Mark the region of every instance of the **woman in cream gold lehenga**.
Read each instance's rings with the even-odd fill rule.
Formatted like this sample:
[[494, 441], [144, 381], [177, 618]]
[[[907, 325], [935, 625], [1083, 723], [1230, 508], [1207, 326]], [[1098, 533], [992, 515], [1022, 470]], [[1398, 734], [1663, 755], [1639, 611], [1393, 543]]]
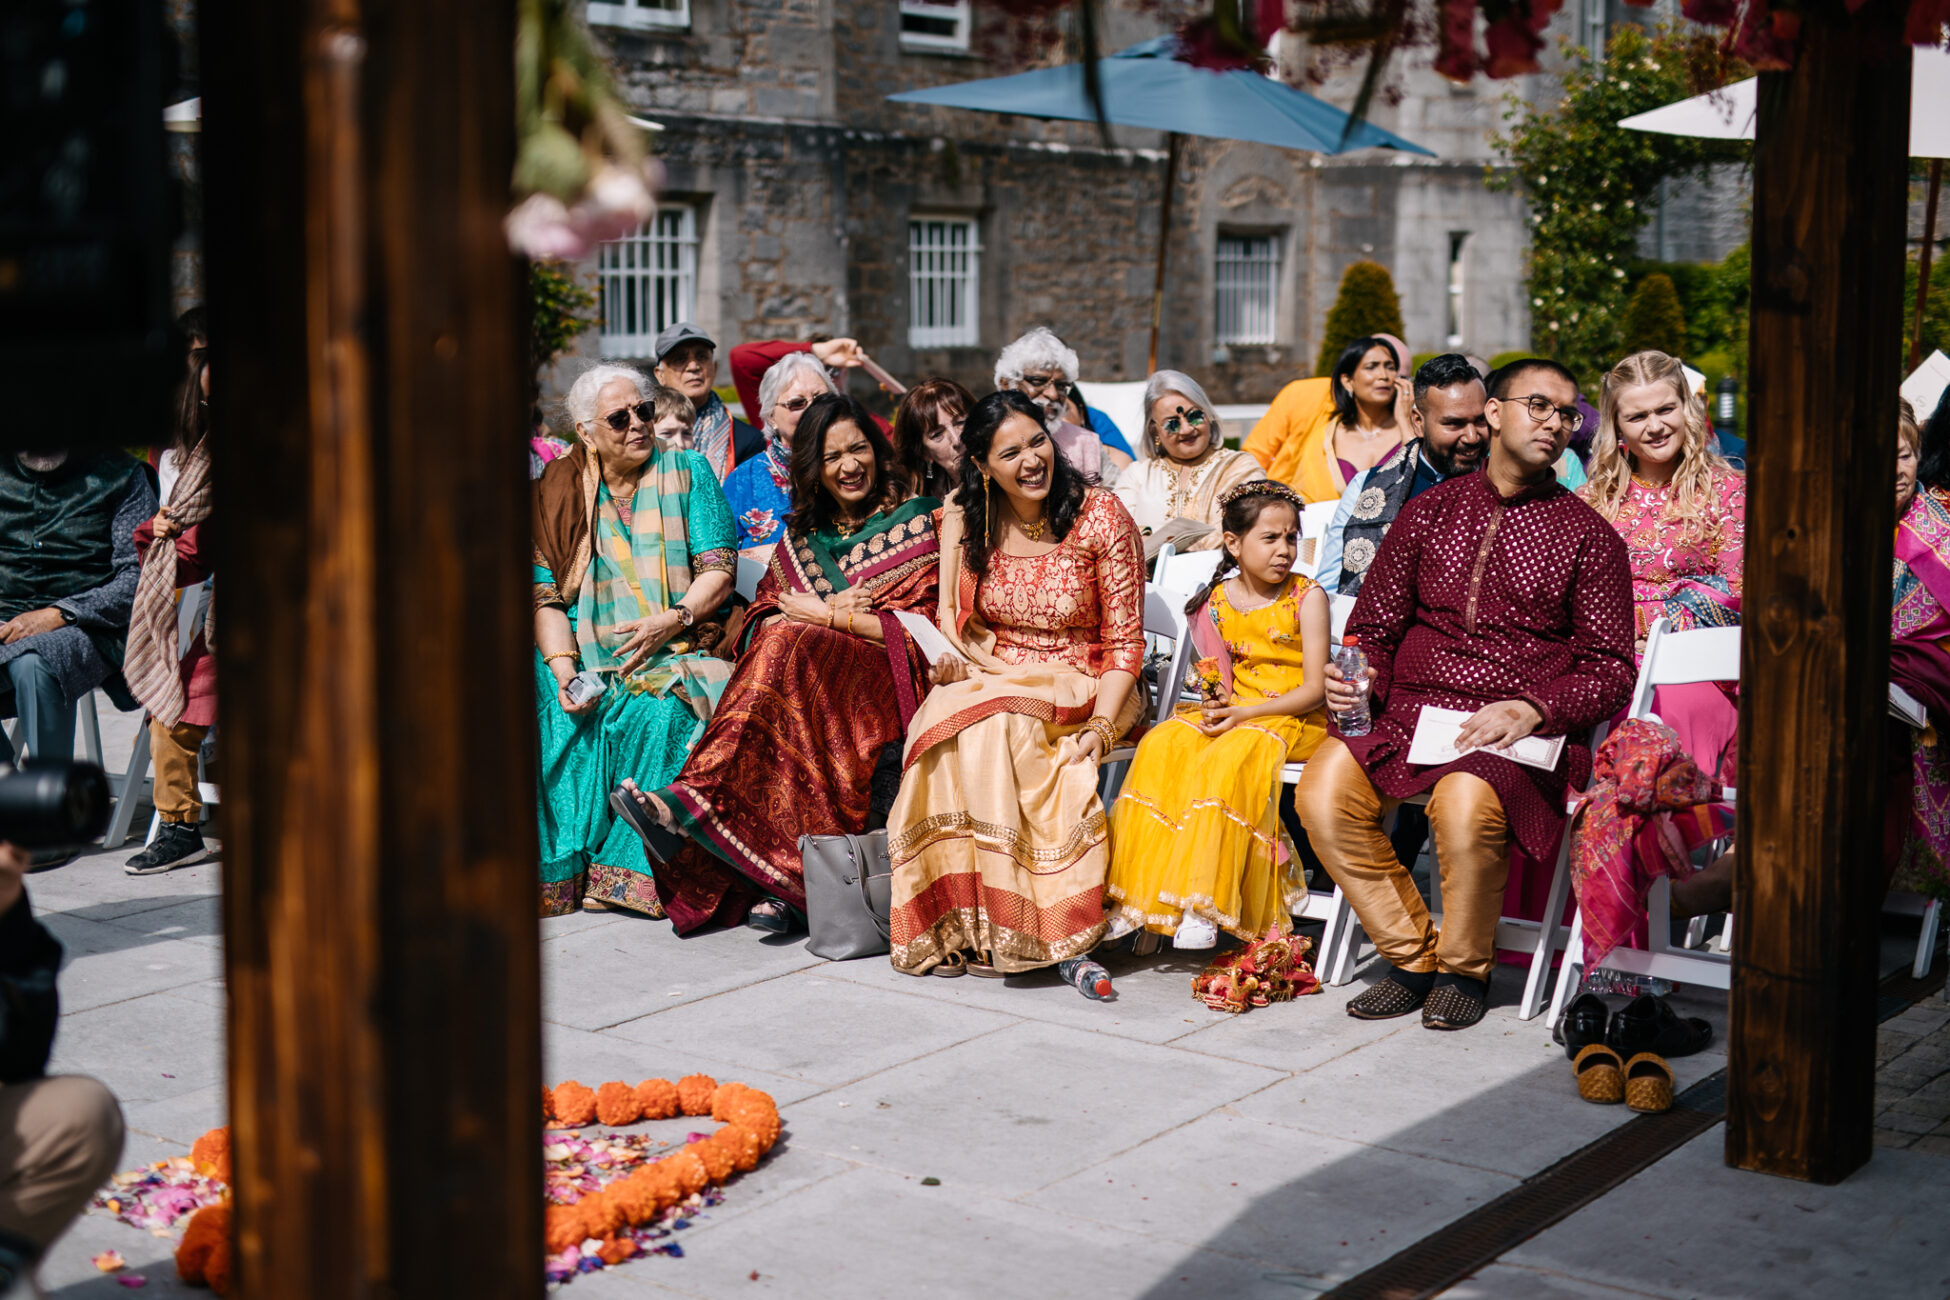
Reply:
[[1103, 935], [1108, 823], [1097, 793], [1097, 764], [1140, 715], [1144, 584], [1140, 535], [1125, 509], [1110, 492], [1088, 486], [1052, 443], [1034, 404], [1007, 390], [978, 401], [966, 420], [960, 485], [942, 523], [939, 627], [961, 658], [942, 652], [932, 668], [935, 685], [908, 729], [901, 788], [890, 817], [892, 963], [905, 973], [1015, 973], [1056, 964], [1067, 980]]

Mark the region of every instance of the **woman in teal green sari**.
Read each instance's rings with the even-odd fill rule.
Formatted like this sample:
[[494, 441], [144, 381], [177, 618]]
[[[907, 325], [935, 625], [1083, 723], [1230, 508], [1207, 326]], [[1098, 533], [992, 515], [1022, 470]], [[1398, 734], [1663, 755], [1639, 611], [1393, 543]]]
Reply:
[[[732, 591], [735, 527], [721, 488], [702, 455], [659, 447], [652, 433], [651, 385], [638, 371], [601, 364], [581, 375], [566, 401], [581, 441], [574, 450], [548, 465], [535, 487], [536, 680], [540, 753], [538, 802], [542, 915], [612, 908], [663, 916], [639, 836], [612, 816], [606, 797], [624, 775], [663, 781], [675, 775], [709, 719], [729, 677], [729, 665], [712, 653], [724, 630], [708, 620]], [[567, 684], [585, 668], [602, 676], [604, 692], [578, 705]]]

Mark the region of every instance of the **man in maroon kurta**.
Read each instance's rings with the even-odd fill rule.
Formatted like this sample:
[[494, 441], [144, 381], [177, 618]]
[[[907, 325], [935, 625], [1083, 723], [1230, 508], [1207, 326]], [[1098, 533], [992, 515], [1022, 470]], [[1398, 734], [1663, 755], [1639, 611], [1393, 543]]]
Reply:
[[[1394, 971], [1347, 1006], [1357, 1018], [1385, 1018], [1422, 1010], [1425, 1027], [1458, 1030], [1482, 1019], [1512, 844], [1534, 861], [1554, 861], [1568, 784], [1588, 781], [1591, 761], [1585, 735], [1626, 703], [1634, 682], [1630, 572], [1626, 549], [1613, 527], [1556, 482], [1553, 467], [1578, 423], [1575, 382], [1557, 363], [1533, 359], [1513, 363], [1491, 376], [1486, 413], [1492, 434], [1485, 469], [1430, 488], [1403, 507], [1370, 569], [1345, 633], [1358, 640], [1370, 663], [1372, 730], [1364, 736], [1330, 739], [1307, 764], [1295, 802], [1314, 847]], [[1440, 933], [1380, 825], [1400, 800], [1426, 792], [1445, 910]], [[1411, 764], [1406, 756], [1423, 705], [1471, 712], [1456, 747], [1479, 750], [1439, 767]], [[1568, 737], [1559, 765], [1549, 773], [1487, 752], [1533, 734]], [[1329, 709], [1338, 714], [1355, 704], [1355, 690], [1330, 663], [1326, 670]]]

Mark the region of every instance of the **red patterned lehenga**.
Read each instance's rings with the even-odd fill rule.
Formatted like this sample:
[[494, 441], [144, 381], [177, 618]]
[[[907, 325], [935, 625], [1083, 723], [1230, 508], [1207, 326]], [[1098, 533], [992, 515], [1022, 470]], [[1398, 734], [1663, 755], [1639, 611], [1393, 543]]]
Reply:
[[[788, 531], [776, 546], [747, 615], [748, 638], [720, 702], [695, 749], [670, 785], [656, 792], [690, 842], [655, 875], [659, 897], [680, 935], [710, 923], [737, 924], [763, 894], [805, 909], [798, 839], [803, 834], [859, 833], [868, 823], [871, 779], [883, 747], [900, 739], [928, 686], [925, 662], [902, 632], [894, 610], [935, 618], [940, 555], [935, 526], [939, 501], [919, 496], [871, 518], [844, 539], [831, 530]], [[780, 617], [779, 597], [788, 590], [824, 599], [853, 586], [867, 589], [885, 642]]]

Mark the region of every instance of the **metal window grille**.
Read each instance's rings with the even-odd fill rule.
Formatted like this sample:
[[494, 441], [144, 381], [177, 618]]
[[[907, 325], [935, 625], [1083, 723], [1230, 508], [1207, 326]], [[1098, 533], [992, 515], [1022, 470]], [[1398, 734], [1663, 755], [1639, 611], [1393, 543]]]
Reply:
[[649, 357], [656, 335], [668, 325], [695, 318], [696, 248], [695, 210], [687, 206], [661, 206], [653, 219], [631, 236], [599, 245], [598, 266], [603, 308], [602, 351], [605, 356]]
[[969, 0], [900, 0], [900, 42], [905, 47], [965, 50], [969, 48], [971, 19]]
[[979, 245], [977, 225], [974, 219], [932, 217], [911, 219], [909, 254], [910, 347], [920, 348], [979, 345]]
[[1279, 238], [1273, 235], [1221, 236], [1217, 242], [1215, 340], [1220, 345], [1270, 344], [1276, 342], [1279, 266]]
[[587, 17], [590, 24], [637, 28], [688, 28], [690, 24], [689, 0], [589, 0]]

